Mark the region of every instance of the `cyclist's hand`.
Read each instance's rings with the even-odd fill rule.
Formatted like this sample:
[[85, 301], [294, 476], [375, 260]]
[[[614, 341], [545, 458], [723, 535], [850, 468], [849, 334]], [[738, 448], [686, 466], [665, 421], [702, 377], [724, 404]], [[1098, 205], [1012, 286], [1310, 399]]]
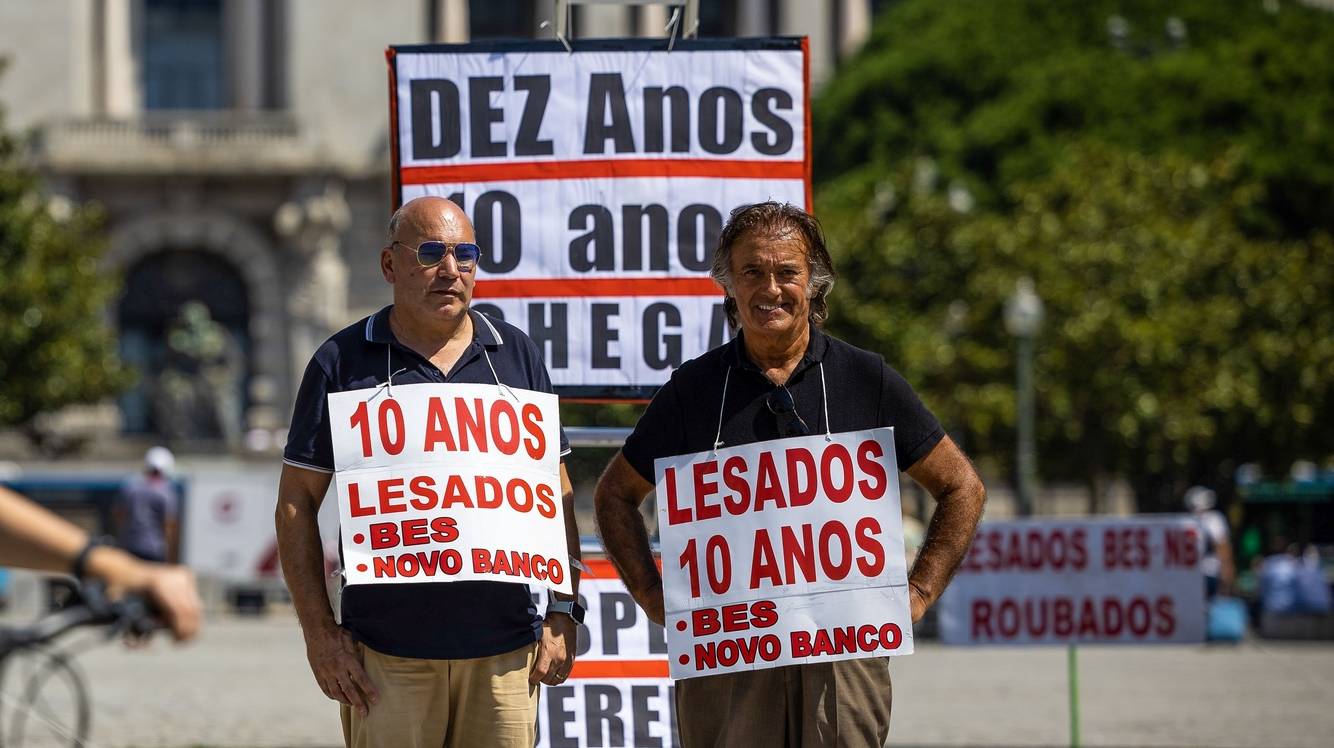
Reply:
[[149, 597], [177, 641], [185, 641], [195, 636], [200, 628], [202, 607], [192, 572], [188, 568], [177, 566], [153, 565], [148, 573], [143, 592]]
[[362, 717], [367, 716], [370, 705], [378, 703], [378, 692], [371, 682], [364, 668], [358, 646], [347, 631], [337, 626], [323, 631], [307, 633], [306, 638], [308, 659], [315, 679], [326, 696], [357, 710]]

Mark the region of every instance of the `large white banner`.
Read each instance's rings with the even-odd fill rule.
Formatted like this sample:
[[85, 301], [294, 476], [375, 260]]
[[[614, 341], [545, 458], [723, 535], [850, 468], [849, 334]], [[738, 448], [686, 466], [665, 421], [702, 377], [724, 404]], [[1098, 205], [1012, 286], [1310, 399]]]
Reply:
[[674, 679], [804, 663], [912, 653], [912, 635], [893, 429], [882, 429], [776, 440], [657, 460], [655, 467], [670, 667]]
[[567, 681], [559, 686], [544, 687], [539, 712], [539, 748], [575, 748], [579, 746], [604, 746], [608, 748], [674, 748], [677, 744], [674, 716], [674, 687], [668, 675], [667, 646], [663, 628], [649, 621], [627, 590], [608, 560], [584, 560], [588, 571], [581, 576], [579, 598], [586, 609], [585, 626], [580, 627], [575, 665]]
[[667, 52], [665, 41], [637, 40], [576, 44], [573, 54], [554, 42], [396, 47], [389, 50], [396, 197], [400, 202], [424, 195], [444, 195], [459, 203], [473, 220], [482, 250], [474, 304], [524, 329], [541, 345], [554, 383], [566, 395], [645, 397], [666, 380], [673, 368], [725, 341], [729, 335], [721, 310], [721, 292], [707, 275], [719, 232], [734, 207], [770, 199], [810, 207], [807, 53], [802, 39], [747, 39], [718, 43], [686, 41]]
[[1119, 518], [1074, 520], [1050, 519], [983, 523], [970, 550], [939, 604], [942, 641], [949, 644], [1189, 643], [1203, 641], [1205, 618], [1204, 581], [1199, 565], [1202, 554], [1202, 535], [1190, 516], [1166, 515]]
[[571, 590], [559, 468], [559, 416], [556, 395], [523, 389], [473, 384], [410, 384], [333, 393], [328, 397], [346, 584], [480, 580], [531, 583], [564, 592]]

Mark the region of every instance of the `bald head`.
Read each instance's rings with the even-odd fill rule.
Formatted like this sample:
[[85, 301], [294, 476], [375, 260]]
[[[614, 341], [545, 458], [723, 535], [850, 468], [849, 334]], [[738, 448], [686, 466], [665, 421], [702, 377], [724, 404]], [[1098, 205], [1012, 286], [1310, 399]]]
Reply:
[[469, 242], [473, 234], [473, 227], [463, 210], [451, 200], [437, 196], [422, 196], [404, 203], [391, 217], [388, 226], [388, 237], [390, 242], [401, 241], [413, 246], [423, 238], [445, 228], [450, 234], [467, 235]]

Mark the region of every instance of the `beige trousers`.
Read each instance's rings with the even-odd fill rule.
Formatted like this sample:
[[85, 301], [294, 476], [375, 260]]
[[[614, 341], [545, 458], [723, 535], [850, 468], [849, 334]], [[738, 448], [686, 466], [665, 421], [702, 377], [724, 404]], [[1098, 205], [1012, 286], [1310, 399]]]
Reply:
[[676, 683], [676, 710], [681, 748], [724, 748], [736, 746], [764, 746], [768, 748], [809, 748], [823, 746], [846, 748], [882, 748], [888, 736], [892, 697], [887, 658], [869, 658], [723, 674], [683, 680]]
[[436, 660], [393, 657], [361, 646], [366, 673], [379, 692], [379, 703], [372, 705], [364, 718], [343, 704], [341, 711], [344, 737], [347, 748], [531, 748], [535, 743], [539, 686], [528, 684], [528, 675], [536, 655], [536, 643], [506, 653], [484, 658], [456, 660]]

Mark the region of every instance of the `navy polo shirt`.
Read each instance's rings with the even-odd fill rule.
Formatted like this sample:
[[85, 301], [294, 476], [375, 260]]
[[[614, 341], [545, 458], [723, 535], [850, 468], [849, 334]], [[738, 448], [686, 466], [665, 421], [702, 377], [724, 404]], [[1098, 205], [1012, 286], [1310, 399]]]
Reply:
[[[727, 447], [780, 438], [777, 417], [766, 407], [765, 398], [776, 389], [744, 350], [743, 333], [727, 343], [681, 365], [657, 393], [623, 446], [622, 455], [639, 474], [653, 484], [655, 458], [695, 453], [712, 448], [721, 421], [721, 441]], [[830, 336], [813, 326], [805, 353], [786, 384], [793, 397], [795, 409], [814, 434], [847, 432], [893, 426], [897, 468], [905, 471], [924, 456], [945, 436], [942, 427], [902, 376], [877, 355]]]
[[[328, 393], [377, 387], [392, 373], [392, 384], [440, 383], [501, 384], [549, 393], [554, 391], [537, 345], [521, 330], [472, 310], [473, 340], [447, 375], [424, 357], [397, 341], [389, 326], [390, 306], [336, 333], [316, 351], [306, 369], [295, 403], [284, 462], [301, 468], [332, 473], [334, 468], [327, 410]], [[359, 585], [346, 587], [342, 599], [342, 624], [357, 639], [378, 652], [401, 657], [437, 659], [468, 659], [508, 652], [539, 640], [542, 623], [526, 585], [500, 582], [462, 581], [446, 583]], [[561, 429], [561, 456], [569, 453], [568, 440]]]

